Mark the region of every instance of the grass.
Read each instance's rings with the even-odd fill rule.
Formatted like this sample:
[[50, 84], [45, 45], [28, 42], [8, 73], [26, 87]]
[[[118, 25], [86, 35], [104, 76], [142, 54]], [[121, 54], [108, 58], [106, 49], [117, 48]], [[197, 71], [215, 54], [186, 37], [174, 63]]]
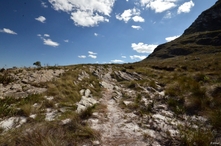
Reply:
[[0, 83], [4, 85], [4, 86], [9, 84], [10, 83], [14, 81], [14, 78], [10, 76], [7, 72], [2, 73], [4, 74], [0, 74]]
[[185, 146], [196, 146], [194, 145], [201, 146], [210, 146], [213, 139], [213, 135], [211, 131], [206, 129], [204, 129], [201, 127], [197, 128], [199, 129], [194, 129], [189, 127], [187, 128], [184, 127], [180, 129], [181, 136], [180, 137], [180, 141], [181, 139], [180, 145]]
[[[47, 122], [35, 124], [31, 124], [33, 123], [27, 124], [21, 128], [16, 129], [12, 130], [6, 134], [2, 135], [0, 138], [1, 145], [10, 146], [20, 146], [18, 145], [27, 146], [31, 145], [34, 146], [48, 146], [61, 145], [61, 146], [72, 145], [91, 144], [91, 139], [95, 139], [99, 138], [99, 134], [85, 125], [83, 125], [80, 121], [79, 117], [74, 117], [72, 118], [70, 123], [63, 125], [62, 125], [58, 122], [51, 122], [49, 123]], [[84, 139], [84, 141], [81, 140]]]
[[13, 97], [6, 97], [5, 99], [1, 99], [0, 106], [0, 118], [15, 116], [29, 116], [31, 112], [32, 108], [30, 107], [35, 103], [39, 103], [43, 100], [43, 96], [39, 94], [32, 94], [34, 95], [29, 95], [29, 96], [25, 98], [21, 98], [17, 99]]

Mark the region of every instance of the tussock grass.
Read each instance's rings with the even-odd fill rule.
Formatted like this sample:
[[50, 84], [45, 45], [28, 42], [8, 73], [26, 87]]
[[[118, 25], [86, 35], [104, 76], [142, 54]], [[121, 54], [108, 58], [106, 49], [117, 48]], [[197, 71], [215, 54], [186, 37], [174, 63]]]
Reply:
[[34, 95], [29, 95], [29, 96], [25, 98], [21, 98], [17, 99], [13, 97], [6, 97], [5, 99], [1, 99], [0, 106], [0, 116], [1, 118], [15, 116], [29, 116], [32, 110], [32, 105], [35, 103], [41, 103], [43, 100], [43, 96], [39, 94], [32, 94]]
[[[74, 117], [71, 121], [71, 122], [64, 125], [62, 125], [58, 122], [53, 122], [47, 123], [49, 122], [40, 123], [33, 125], [33, 123], [23, 126], [20, 128], [12, 130], [8, 133], [1, 136], [0, 139], [1, 145], [10, 146], [31, 146], [29, 145], [36, 146], [51, 146], [58, 145], [62, 146], [73, 145], [90, 144], [91, 140], [89, 139], [94, 139], [99, 137], [99, 134], [85, 125], [82, 125], [79, 118], [78, 117]], [[84, 141], [81, 140], [84, 139]]]
[[202, 146], [207, 146], [211, 145], [211, 143], [213, 139], [213, 135], [211, 131], [206, 129], [203, 129], [203, 127], [199, 127], [198, 129], [195, 129], [187, 127], [184, 127], [180, 128], [180, 135], [181, 133], [180, 140], [181, 140], [180, 145], [185, 146], [195, 146], [193, 145]]

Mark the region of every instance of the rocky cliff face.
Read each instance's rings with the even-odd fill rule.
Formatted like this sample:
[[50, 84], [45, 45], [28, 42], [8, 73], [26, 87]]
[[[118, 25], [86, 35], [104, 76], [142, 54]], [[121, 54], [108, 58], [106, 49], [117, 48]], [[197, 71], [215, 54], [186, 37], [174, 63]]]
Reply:
[[198, 18], [194, 21], [190, 27], [185, 30], [182, 36], [171, 42], [160, 45], [155, 49], [153, 53], [148, 56], [144, 61], [147, 61], [151, 59], [164, 59], [179, 56], [193, 55], [195, 56], [201, 54], [205, 54], [212, 53], [221, 52], [220, 45], [221, 47], [221, 0], [218, 0], [212, 7], [205, 11], [200, 14]]
[[218, 0], [214, 6], [213, 6], [209, 9], [201, 13], [199, 16], [192, 24], [189, 28], [185, 30], [183, 35], [186, 35], [198, 32], [210, 31], [221, 30], [221, 1], [219, 0]]

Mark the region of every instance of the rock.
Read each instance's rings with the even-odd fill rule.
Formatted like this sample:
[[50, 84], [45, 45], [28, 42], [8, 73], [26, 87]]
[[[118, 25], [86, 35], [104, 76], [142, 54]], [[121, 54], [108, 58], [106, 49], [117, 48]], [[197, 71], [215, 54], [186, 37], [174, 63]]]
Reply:
[[127, 106], [133, 103], [132, 101], [123, 101], [123, 103]]
[[21, 82], [25, 84], [28, 84], [28, 80], [26, 79], [22, 79], [22, 81]]
[[91, 93], [92, 92], [88, 89], [86, 89], [85, 94], [86, 97], [90, 97], [89, 96]]
[[4, 129], [5, 131], [9, 130], [13, 128], [17, 128], [21, 126], [22, 124], [26, 123], [27, 119], [23, 117], [11, 117], [8, 119], [6, 119], [0, 122], [0, 127]]
[[79, 113], [80, 112], [85, 110], [85, 109], [94, 105], [97, 103], [98, 103], [95, 99], [91, 98], [88, 98], [84, 96], [82, 96], [82, 98], [78, 104], [77, 102], [77, 106], [78, 106], [76, 111]]
[[65, 119], [61, 121], [61, 125], [65, 125], [70, 123], [72, 121], [70, 120], [72, 119], [68, 118], [66, 119]]
[[100, 142], [96, 140], [97, 141], [94, 141], [92, 142], [93, 146], [94, 146], [100, 145]]
[[47, 96], [43, 97], [49, 101], [51, 101], [55, 98], [52, 96], [47, 97], [49, 96]]
[[30, 118], [35, 119], [37, 115], [35, 114], [33, 114], [29, 116]]
[[10, 89], [13, 90], [18, 91], [22, 91], [22, 88], [20, 84], [13, 84]]
[[85, 90], [83, 89], [80, 90], [80, 95], [83, 96], [84, 96]]
[[55, 110], [53, 110], [49, 108], [47, 109], [46, 110], [45, 120], [48, 121], [53, 121], [57, 115], [57, 111]]
[[113, 85], [108, 83], [104, 81], [102, 81], [101, 84], [104, 88], [109, 89], [111, 89], [112, 90], [114, 86]]

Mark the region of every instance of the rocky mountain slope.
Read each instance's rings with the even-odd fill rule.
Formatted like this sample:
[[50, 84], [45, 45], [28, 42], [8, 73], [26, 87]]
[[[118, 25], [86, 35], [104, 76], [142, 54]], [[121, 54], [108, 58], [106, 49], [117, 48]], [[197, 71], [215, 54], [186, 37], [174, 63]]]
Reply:
[[155, 59], [164, 59], [171, 58], [179, 56], [188, 56], [192, 55], [195, 56], [205, 54], [213, 54], [217, 52], [221, 52], [220, 45], [221, 47], [221, 1], [219, 0], [212, 7], [207, 10], [203, 12], [199, 16], [192, 24], [189, 28], [187, 28], [181, 36], [175, 40], [171, 42], [160, 45], [155, 49], [153, 53], [149, 55], [146, 59], [143, 60], [144, 62]]

